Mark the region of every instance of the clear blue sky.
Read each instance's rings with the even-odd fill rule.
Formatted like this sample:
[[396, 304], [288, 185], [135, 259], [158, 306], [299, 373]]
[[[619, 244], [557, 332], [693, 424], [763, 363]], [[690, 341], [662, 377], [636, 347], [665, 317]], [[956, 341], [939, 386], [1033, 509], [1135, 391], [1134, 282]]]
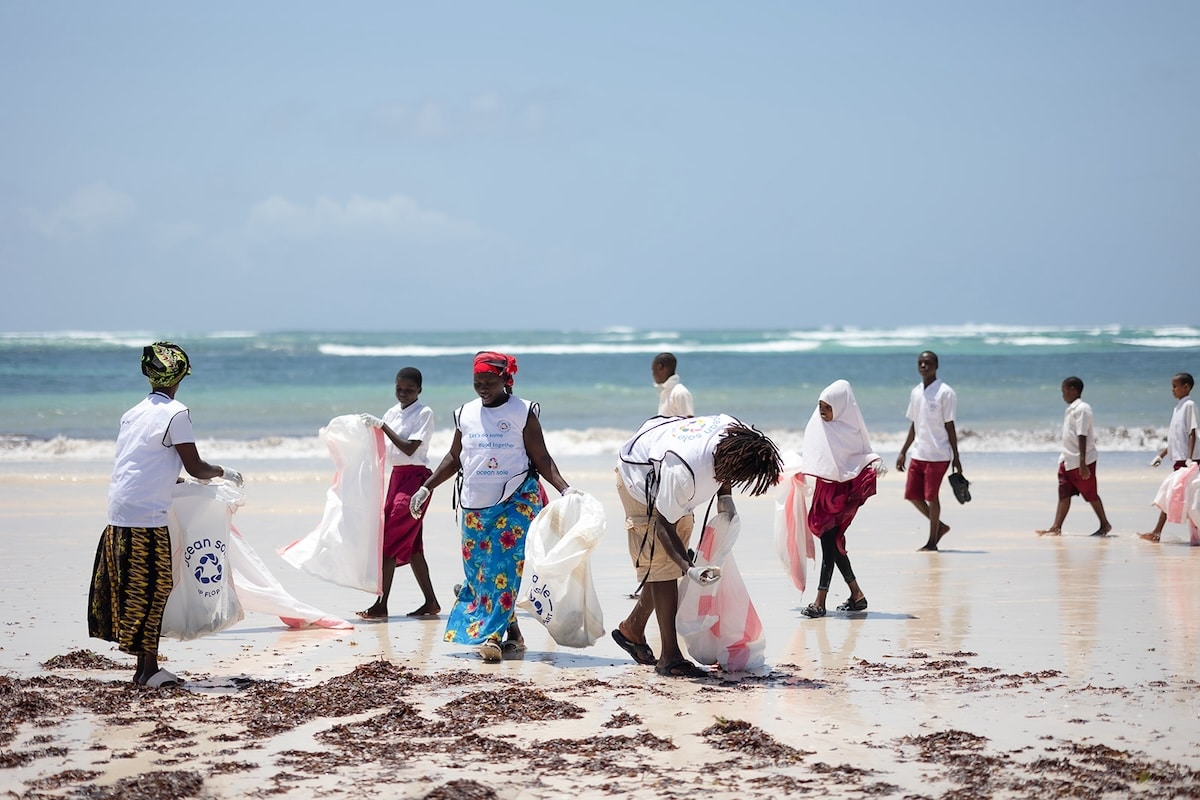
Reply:
[[1200, 2], [788, 2], [520, 3], [186, 3], [7, 2], [0, 5], [0, 260], [5, 292], [0, 330], [554, 329], [875, 326], [936, 323], [1091, 324], [1195, 323], [1200, 270]]

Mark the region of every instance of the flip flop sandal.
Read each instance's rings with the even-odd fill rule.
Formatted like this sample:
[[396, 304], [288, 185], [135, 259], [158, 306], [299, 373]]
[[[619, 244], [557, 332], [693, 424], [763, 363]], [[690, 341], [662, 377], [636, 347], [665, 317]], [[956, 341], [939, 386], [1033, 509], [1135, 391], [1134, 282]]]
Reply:
[[658, 661], [648, 643], [636, 643], [624, 636], [619, 629], [613, 629], [611, 633], [613, 640], [639, 664], [646, 665], [655, 665]]
[[162, 688], [182, 686], [183, 681], [173, 674], [165, 669], [159, 669], [155, 674], [148, 679], [144, 685], [148, 688]]
[[505, 657], [511, 657], [516, 656], [525, 652], [527, 648], [523, 639], [510, 639], [503, 642], [501, 645], [502, 652]]
[[655, 667], [655, 672], [660, 675], [666, 677], [701, 678], [708, 676], [709, 672], [686, 659], [685, 657], [665, 665]]
[[502, 657], [502, 651], [500, 643], [495, 640], [489, 639], [480, 645], [478, 652], [481, 658], [484, 662], [493, 663], [501, 661]]
[[825, 616], [827, 612], [825, 608], [811, 603], [803, 609], [801, 613], [810, 618], [820, 618]]

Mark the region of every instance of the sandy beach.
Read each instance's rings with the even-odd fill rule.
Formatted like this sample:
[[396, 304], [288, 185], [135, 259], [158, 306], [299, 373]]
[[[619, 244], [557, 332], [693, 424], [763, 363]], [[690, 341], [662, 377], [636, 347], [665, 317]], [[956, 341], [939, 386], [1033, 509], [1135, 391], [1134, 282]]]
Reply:
[[[1165, 471], [1148, 469], [1142, 454], [1101, 455], [1098, 484], [1116, 535], [1095, 539], [1092, 510], [1077, 499], [1060, 538], [1038, 538], [1054, 513], [1054, 454], [963, 454], [974, 500], [961, 507], [943, 490], [944, 518], [952, 527], [939, 553], [920, 553], [924, 521], [902, 497], [903, 476], [890, 472], [849, 530], [850, 556], [871, 605], [867, 614], [808, 620], [799, 610], [813, 598], [815, 571], [802, 598], [774, 556], [774, 498], [738, 498], [743, 530], [734, 553], [766, 629], [767, 669], [752, 675], [719, 673], [696, 681], [664, 678], [636, 664], [607, 637], [585, 650], [560, 649], [532, 617], [521, 620], [529, 651], [522, 658], [484, 665], [471, 648], [441, 642], [444, 622], [403, 618], [420, 597], [407, 570], [398, 571], [389, 621], [365, 623], [353, 616], [373, 598], [311, 577], [284, 564], [275, 550], [312, 530], [320, 518], [331, 474], [321, 461], [243, 462], [247, 500], [233, 521], [286, 588], [306, 603], [356, 623], [354, 630], [287, 630], [277, 619], [254, 613], [226, 632], [189, 642], [163, 641], [165, 665], [188, 681], [183, 689], [137, 690], [129, 684], [133, 660], [106, 642], [88, 639], [84, 614], [93, 554], [104, 521], [107, 463], [0, 463], [0, 516], [7, 534], [0, 578], [0, 797], [413, 797], [462, 798], [647, 797], [1200, 797], [1200, 548], [1138, 540], [1158, 514], [1149, 504]], [[608, 629], [627, 613], [634, 584], [609, 459], [561, 459], [566, 478], [604, 503], [610, 527], [592, 563]], [[460, 572], [457, 529], [445, 487], [435, 494], [426, 529], [426, 553], [445, 613]], [[839, 603], [846, 591], [836, 575], [829, 599]]]

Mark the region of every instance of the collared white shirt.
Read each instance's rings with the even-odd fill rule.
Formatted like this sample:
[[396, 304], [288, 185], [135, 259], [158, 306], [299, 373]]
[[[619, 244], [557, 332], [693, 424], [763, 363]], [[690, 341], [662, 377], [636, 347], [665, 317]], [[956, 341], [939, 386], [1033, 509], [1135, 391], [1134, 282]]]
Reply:
[[1093, 425], [1093, 413], [1090, 406], [1080, 398], [1068, 405], [1064, 417], [1061, 461], [1067, 470], [1080, 468], [1079, 436], [1086, 436], [1086, 463], [1090, 465], [1097, 461], [1097, 453]]
[[681, 383], [679, 375], [675, 374], [662, 383], [656, 383], [659, 394], [658, 416], [694, 416], [694, 407], [691, 392]]
[[953, 453], [945, 423], [954, 422], [956, 415], [956, 392], [938, 378], [928, 385], [918, 384], [911, 392], [906, 417], [914, 424], [915, 438], [911, 454], [914, 459], [931, 462], [952, 461]]
[[398, 402], [386, 412], [382, 419], [401, 439], [416, 440], [421, 443], [411, 455], [406, 454], [385, 437], [387, 444], [387, 464], [389, 468], [396, 466], [413, 465], [428, 466], [429, 441], [433, 435], [434, 417], [432, 409], [419, 402], [415, 402], [405, 409]]
[[1195, 403], [1189, 395], [1179, 399], [1173, 412], [1168, 432], [1167, 449], [1167, 456], [1169, 461], [1176, 461], [1200, 458], [1200, 436], [1197, 437], [1196, 446], [1191, 454], [1187, 453], [1188, 447], [1189, 434], [1197, 429], [1197, 408]]

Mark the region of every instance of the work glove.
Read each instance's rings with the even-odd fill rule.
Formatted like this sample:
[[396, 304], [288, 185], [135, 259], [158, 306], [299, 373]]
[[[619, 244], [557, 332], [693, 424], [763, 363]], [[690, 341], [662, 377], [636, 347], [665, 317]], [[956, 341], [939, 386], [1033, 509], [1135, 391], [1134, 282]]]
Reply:
[[578, 495], [582, 495], [585, 493], [580, 490], [572, 486], [568, 486], [561, 491], [561, 496], [565, 497], [574, 494]]
[[882, 460], [877, 460], [871, 465], [877, 477], [882, 478], [889, 472]]
[[712, 566], [694, 566], [689, 568], [686, 574], [688, 578], [702, 586], [712, 585], [721, 579], [721, 571], [720, 567]]
[[1160, 466], [1162, 462], [1162, 457], [1157, 455], [1151, 460], [1149, 466], [1156, 468]]
[[717, 500], [717, 507], [718, 513], [723, 513], [732, 518], [737, 515], [736, 507], [731, 495], [718, 495]]
[[360, 414], [360, 418], [364, 424], [378, 429], [383, 427], [384, 423], [383, 420], [368, 413]]
[[221, 477], [225, 480], [232, 483], [238, 487], [242, 487], [244, 484], [243, 476], [237, 471], [233, 469], [225, 467], [221, 467]]
[[431, 493], [429, 489], [422, 485], [410, 498], [410, 515], [415, 519], [420, 519], [424, 513], [424, 505], [429, 498]]

